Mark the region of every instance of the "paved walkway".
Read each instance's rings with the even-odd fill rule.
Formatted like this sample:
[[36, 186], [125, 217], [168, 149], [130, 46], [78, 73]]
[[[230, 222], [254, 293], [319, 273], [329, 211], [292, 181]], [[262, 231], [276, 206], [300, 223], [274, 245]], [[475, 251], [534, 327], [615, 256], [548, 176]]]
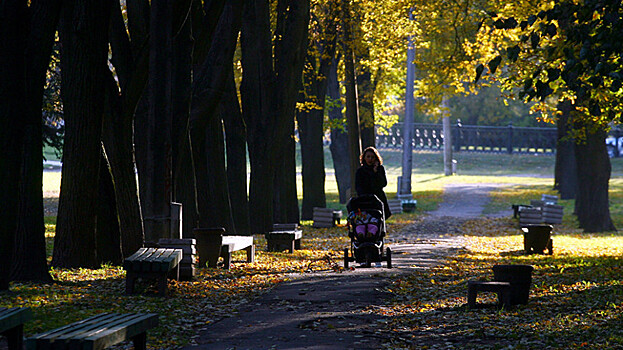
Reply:
[[393, 269], [380, 268], [358, 269], [342, 273], [301, 274], [291, 282], [281, 284], [257, 299], [241, 307], [238, 312], [207, 327], [187, 349], [378, 349], [383, 347], [383, 336], [381, 330], [386, 319], [370, 311], [387, 305], [389, 295], [384, 290], [390, 280], [400, 274], [410, 274], [442, 263], [444, 257], [451, 255], [463, 247], [463, 238], [459, 228], [466, 219], [480, 217], [483, 207], [488, 200], [487, 193], [499, 185], [471, 184], [467, 185], [450, 185], [445, 188], [443, 204], [428, 216], [387, 239], [387, 244], [392, 247]]

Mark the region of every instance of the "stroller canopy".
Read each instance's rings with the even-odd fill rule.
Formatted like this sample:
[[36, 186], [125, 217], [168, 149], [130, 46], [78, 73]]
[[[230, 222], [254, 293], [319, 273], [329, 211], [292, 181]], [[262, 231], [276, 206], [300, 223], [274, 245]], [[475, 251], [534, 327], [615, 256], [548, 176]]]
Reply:
[[346, 206], [349, 213], [358, 210], [380, 210], [381, 213], [383, 213], [383, 202], [375, 195], [362, 195], [360, 196], [351, 198], [348, 202]]

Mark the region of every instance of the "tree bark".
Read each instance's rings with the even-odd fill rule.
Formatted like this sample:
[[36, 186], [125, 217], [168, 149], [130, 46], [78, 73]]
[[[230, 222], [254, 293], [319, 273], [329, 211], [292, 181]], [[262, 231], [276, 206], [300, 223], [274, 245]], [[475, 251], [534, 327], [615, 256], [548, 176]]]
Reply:
[[172, 1], [163, 0], [151, 3], [150, 36], [149, 43], [150, 47], [148, 89], [149, 107], [148, 111], [146, 161], [145, 166], [146, 173], [138, 175], [146, 177], [145, 184], [146, 188], [145, 197], [141, 199], [143, 203], [143, 215], [145, 235], [145, 240], [153, 245], [161, 238], [170, 238], [170, 224], [172, 193], [172, 153], [171, 122], [172, 46]]
[[575, 143], [569, 132], [572, 128], [570, 121], [570, 115], [572, 107], [569, 100], [559, 103], [558, 110], [562, 112], [557, 122], [558, 137], [556, 155], [554, 188], [560, 193], [560, 199], [575, 199], [578, 186], [577, 175], [577, 164], [575, 154]]
[[243, 115], [247, 128], [247, 139], [251, 169], [249, 189], [249, 203], [251, 222], [251, 232], [256, 233], [268, 232], [272, 229], [273, 219], [273, 191], [268, 189], [272, 189], [273, 183], [275, 155], [270, 145], [274, 144], [274, 130], [275, 116], [273, 96], [276, 79], [273, 69], [271, 38], [269, 23], [269, 11], [266, 3], [260, 0], [245, 1], [242, 24], [241, 41], [243, 75], [240, 89]]
[[221, 113], [225, 128], [226, 142], [227, 166], [227, 175], [233, 221], [237, 234], [242, 235], [251, 235], [250, 226], [247, 187], [246, 127], [243, 120], [234, 79], [233, 70], [230, 70], [229, 76], [226, 83], [225, 90], [225, 95], [221, 103]]
[[[357, 85], [358, 102], [361, 126], [361, 144], [362, 149], [369, 147], [375, 147], [376, 138], [375, 127], [374, 104], [374, 85], [372, 81], [372, 76], [369, 67], [362, 67], [359, 67], [361, 71], [356, 77]], [[363, 57], [357, 57], [357, 62], [361, 62], [363, 60], [369, 60], [369, 52]]]
[[350, 0], [343, 0], [342, 12], [343, 34], [344, 38], [342, 43], [344, 54], [344, 65], [346, 92], [346, 118], [348, 127], [350, 176], [351, 181], [350, 186], [350, 196], [356, 196], [355, 183], [355, 173], [360, 164], [359, 158], [362, 151], [360, 130], [361, 124], [359, 113], [357, 84], [356, 83], [354, 56], [354, 42], [352, 38], [352, 22], [350, 10]]
[[107, 66], [108, 48], [108, 39], [107, 35], [109, 6], [104, 2], [83, 2], [63, 3], [59, 33], [62, 44], [61, 50], [62, 88], [63, 105], [65, 121], [65, 138], [63, 150], [63, 164], [58, 216], [52, 264], [56, 267], [80, 267], [91, 268], [98, 267], [95, 249], [95, 227], [97, 211], [97, 195], [99, 175], [99, 161], [101, 142], [103, 103], [104, 89], [100, 81], [93, 77], [102, 77]]
[[332, 64], [328, 78], [327, 92], [329, 97], [332, 101], [332, 106], [328, 111], [329, 118], [335, 123], [339, 122], [342, 127], [333, 127], [331, 131], [331, 140], [330, 149], [332, 156], [334, 170], [334, 174], [337, 183], [340, 203], [344, 204], [349, 200], [348, 193], [351, 181], [350, 177], [351, 173], [350, 169], [348, 143], [348, 135], [345, 131], [344, 122], [344, 118], [342, 114], [342, 108], [340, 90], [337, 73], [338, 60], [337, 58], [332, 61]]
[[295, 105], [301, 85], [302, 72], [307, 50], [307, 40], [310, 11], [310, 4], [309, 0], [301, 1], [295, 1], [283, 0], [278, 2], [277, 11], [277, 25], [275, 35], [277, 39], [274, 44], [276, 84], [274, 94], [274, 99], [276, 114], [276, 126], [272, 129], [276, 132], [275, 139], [277, 143], [273, 145], [276, 149], [277, 165], [274, 182], [281, 180], [278, 191], [279, 205], [276, 216], [287, 222], [299, 223], [299, 212], [296, 182], [294, 131]]
[[97, 260], [98, 264], [108, 263], [118, 266], [122, 264], [123, 258], [121, 247], [119, 220], [117, 214], [117, 205], [115, 197], [115, 189], [112, 176], [106, 156], [103, 149], [100, 157], [99, 176], [98, 211], [96, 229], [96, 246]]
[[25, 62], [26, 66], [25, 72], [26, 94], [25, 92], [26, 126], [25, 137], [23, 145], [20, 191], [20, 204], [15, 251], [11, 275], [11, 280], [50, 282], [52, 279], [48, 271], [45, 237], [43, 200], [42, 186], [43, 180], [42, 153], [42, 98], [45, 82], [45, 75], [48, 68], [60, 12], [60, 1], [32, 1], [30, 7], [30, 33], [26, 48]]
[[596, 232], [615, 231], [616, 229], [611, 220], [609, 208], [609, 197], [608, 192], [611, 169], [610, 159], [607, 154], [606, 146], [605, 142], [606, 132], [602, 130], [597, 131], [587, 130], [586, 143], [576, 143], [576, 151], [578, 179], [579, 186], [576, 198], [576, 210], [580, 227], [586, 232]]
[[197, 227], [198, 218], [195, 183], [190, 144], [188, 132], [188, 122], [190, 118], [192, 77], [193, 44], [191, 16], [189, 17], [175, 37], [173, 43], [173, 72], [172, 107], [173, 113], [172, 118], [173, 124], [172, 129], [173, 161], [173, 201], [182, 204], [182, 237], [193, 237], [193, 229]]
[[224, 157], [223, 132], [222, 122], [216, 112], [224, 93], [224, 89], [231, 67], [240, 27], [242, 6], [240, 1], [227, 3], [219, 21], [209, 53], [202, 66], [196, 73], [193, 88], [192, 110], [189, 125], [191, 145], [197, 190], [197, 198], [199, 217], [199, 226], [204, 227], [223, 227], [231, 233], [235, 232], [231, 213]]
[[27, 3], [22, 1], [3, 2], [0, 8], [0, 77], [0, 121], [2, 126], [0, 130], [0, 182], [0, 200], [4, 208], [0, 212], [0, 257], [0, 291], [9, 289], [10, 271], [13, 254], [19, 207], [19, 181], [21, 162], [21, 153], [24, 129], [24, 100], [25, 89], [23, 72], [25, 68], [24, 57], [26, 45], [27, 21]]
[[[294, 108], [300, 83], [306, 45], [307, 28], [309, 20], [309, 1], [279, 1], [277, 8], [277, 24], [274, 61], [273, 61], [270, 26], [269, 5], [266, 1], [253, 0], [245, 3], [241, 41], [242, 52], [243, 78], [241, 88], [243, 115], [247, 124], [249, 152], [251, 167], [251, 178], [249, 194], [249, 203], [252, 219], [252, 232], [266, 232], [272, 229], [273, 219], [274, 178], [276, 171], [276, 161], [286, 156], [285, 149], [289, 135], [293, 132], [292, 123], [294, 116]], [[298, 203], [294, 204], [297, 194], [291, 188], [280, 188], [286, 192], [285, 196], [291, 204], [284, 204], [290, 208], [298, 210]]]

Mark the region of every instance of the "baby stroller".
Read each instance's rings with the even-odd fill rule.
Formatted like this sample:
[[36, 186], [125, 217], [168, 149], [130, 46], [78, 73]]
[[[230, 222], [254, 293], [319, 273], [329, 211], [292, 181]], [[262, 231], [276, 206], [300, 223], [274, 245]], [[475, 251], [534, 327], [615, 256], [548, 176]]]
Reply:
[[349, 268], [349, 262], [356, 262], [370, 268], [372, 263], [379, 263], [382, 261], [387, 261], [387, 268], [392, 268], [391, 255], [391, 249], [388, 247], [385, 249], [383, 239], [386, 233], [383, 206], [382, 202], [376, 195], [362, 195], [362, 196], [351, 198], [347, 204], [348, 215], [347, 224], [351, 241], [351, 246], [352, 256], [348, 249], [344, 249], [344, 267]]

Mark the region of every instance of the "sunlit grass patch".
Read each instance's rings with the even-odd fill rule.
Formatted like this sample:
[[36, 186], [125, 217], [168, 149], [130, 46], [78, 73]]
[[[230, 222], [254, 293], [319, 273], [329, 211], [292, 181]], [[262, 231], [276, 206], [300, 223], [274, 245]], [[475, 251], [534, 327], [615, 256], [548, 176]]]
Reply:
[[[564, 225], [554, 229], [554, 255], [523, 255], [523, 237], [516, 221], [507, 218], [469, 221], [464, 226], [467, 242], [463, 251], [446, 261], [444, 266], [394, 281], [390, 290], [396, 294], [395, 307], [384, 310], [385, 314], [394, 315], [390, 326], [398, 330], [402, 340], [396, 344], [409, 348], [422, 348], [442, 343], [446, 348], [491, 349], [505, 348], [522, 349], [546, 348], [557, 349], [591, 348], [596, 349], [623, 347], [623, 332], [621, 328], [623, 305], [623, 233], [584, 234], [576, 230], [566, 230]], [[490, 308], [471, 310], [466, 309], [467, 280], [494, 280], [491, 267], [496, 264], [528, 264], [534, 266], [529, 303], [506, 310]], [[479, 302], [491, 305], [497, 301], [494, 293], [487, 293], [479, 296]]]

